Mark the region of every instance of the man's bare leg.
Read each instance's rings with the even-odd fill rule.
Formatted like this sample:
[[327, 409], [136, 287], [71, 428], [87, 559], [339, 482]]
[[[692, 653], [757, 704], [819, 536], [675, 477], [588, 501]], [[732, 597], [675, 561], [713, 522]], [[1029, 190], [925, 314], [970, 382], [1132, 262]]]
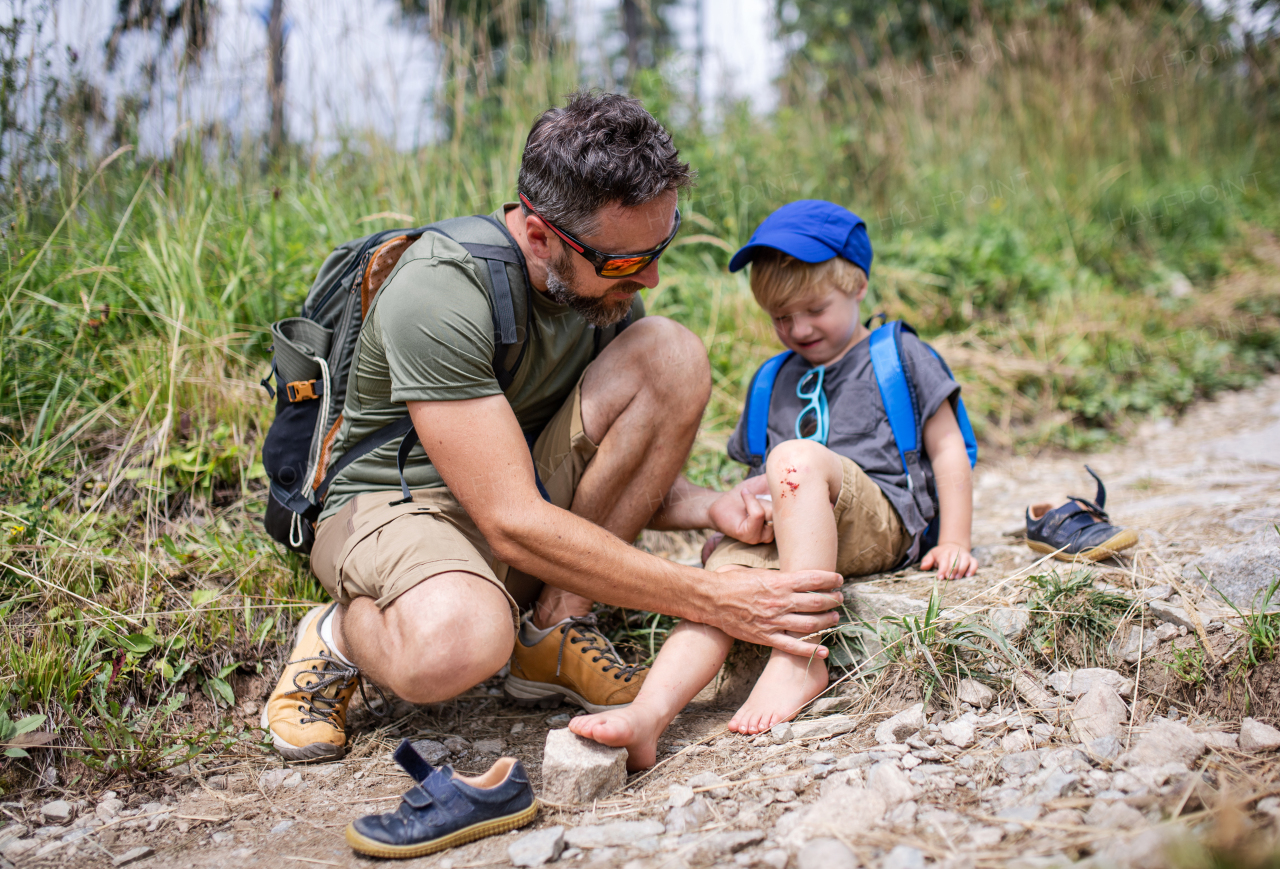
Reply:
[[[570, 510], [629, 542], [635, 539], [661, 505], [688, 456], [710, 393], [710, 373], [706, 352], [700, 340], [687, 329], [663, 317], [646, 317], [631, 325], [606, 348], [588, 370], [582, 383], [582, 412], [585, 435], [599, 447], [576, 491]], [[565, 618], [590, 613], [592, 600], [546, 585], [539, 598], [532, 619], [537, 628], [547, 628]]]
[[683, 620], [666, 640], [635, 701], [623, 709], [576, 717], [570, 720], [569, 728], [579, 735], [605, 745], [626, 747], [628, 752], [627, 766], [630, 772], [654, 766], [658, 739], [674, 718], [715, 675], [722, 664], [733, 641], [729, 636], [716, 628]]
[[439, 702], [454, 697], [497, 673], [509, 659], [514, 640], [511, 606], [503, 593], [488, 580], [469, 572], [450, 572], [431, 577], [405, 592], [382, 611], [370, 597], [357, 597], [348, 608], [338, 607], [334, 613], [334, 639], [340, 653], [353, 662], [368, 678], [411, 703]]
[[[773, 506], [773, 517], [781, 571], [816, 569], [835, 571], [838, 541], [833, 506], [839, 496], [843, 479], [843, 470], [838, 456], [820, 444], [805, 440], [792, 440], [779, 445], [770, 453], [766, 466]], [[775, 649], [748, 699], [729, 722], [728, 729], [745, 734], [758, 733], [794, 716], [801, 707], [827, 687], [827, 672], [824, 660], [797, 657]]]

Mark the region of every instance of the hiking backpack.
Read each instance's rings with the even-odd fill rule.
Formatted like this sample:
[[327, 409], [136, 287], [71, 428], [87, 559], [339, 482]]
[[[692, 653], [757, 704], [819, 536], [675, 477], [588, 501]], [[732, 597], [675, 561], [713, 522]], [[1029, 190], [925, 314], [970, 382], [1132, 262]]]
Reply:
[[[929, 524], [924, 533], [921, 553], [926, 552], [936, 544], [938, 535], [936, 496], [930, 491], [921, 461], [923, 423], [920, 414], [914, 379], [901, 349], [903, 331], [917, 334], [913, 328], [901, 321], [889, 321], [873, 331], [869, 337], [871, 361], [884, 408], [892, 430], [907, 479], [908, 489], [922, 515]], [[794, 353], [788, 350], [766, 361], [753, 377], [744, 410], [745, 444], [752, 466], [762, 465], [767, 451], [767, 425], [773, 387], [781, 367]], [[976, 463], [979, 448], [962, 399], [957, 398], [956, 417], [965, 445], [971, 467]], [[921, 342], [940, 363], [950, 378], [952, 374], [945, 361], [929, 344]], [[870, 326], [874, 316], [865, 325]]]
[[[495, 344], [493, 371], [501, 389], [508, 389], [523, 358], [533, 312], [532, 287], [521, 251], [501, 220], [481, 215], [443, 220], [419, 228], [386, 230], [342, 244], [326, 258], [298, 315], [272, 324], [273, 356], [271, 370], [261, 383], [276, 403], [276, 415], [263, 442], [263, 464], [270, 480], [264, 526], [271, 537], [295, 552], [309, 553], [314, 539], [314, 523], [322, 510], [324, 498], [334, 479], [353, 461], [398, 438], [401, 442], [397, 457], [403, 498], [411, 498], [403, 473], [407, 457], [418, 439], [408, 413], [352, 444], [332, 467], [328, 467], [333, 443], [341, 426], [347, 382], [361, 327], [378, 292], [391, 274], [404, 252], [426, 232], [435, 232], [457, 242], [485, 268], [477, 270], [492, 303]], [[526, 291], [524, 324], [517, 327], [508, 266], [519, 269]], [[629, 323], [630, 315], [616, 326], [594, 330], [595, 354]]]

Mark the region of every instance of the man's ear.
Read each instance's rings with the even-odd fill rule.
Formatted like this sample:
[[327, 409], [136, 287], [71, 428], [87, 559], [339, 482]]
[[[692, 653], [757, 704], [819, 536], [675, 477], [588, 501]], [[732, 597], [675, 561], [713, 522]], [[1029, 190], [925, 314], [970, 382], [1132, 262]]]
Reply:
[[551, 231], [545, 225], [541, 219], [532, 214], [526, 214], [525, 219], [525, 231], [531, 252], [540, 259], [549, 259], [553, 257], [554, 252], [550, 244]]

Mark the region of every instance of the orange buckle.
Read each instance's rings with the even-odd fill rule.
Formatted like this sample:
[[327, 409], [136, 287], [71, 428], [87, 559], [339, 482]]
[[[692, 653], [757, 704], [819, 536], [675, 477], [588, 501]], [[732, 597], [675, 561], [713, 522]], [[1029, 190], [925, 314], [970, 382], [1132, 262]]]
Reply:
[[314, 399], [319, 397], [314, 390], [315, 380], [301, 381], [290, 382], [285, 385], [290, 402], [295, 402], [303, 400]]

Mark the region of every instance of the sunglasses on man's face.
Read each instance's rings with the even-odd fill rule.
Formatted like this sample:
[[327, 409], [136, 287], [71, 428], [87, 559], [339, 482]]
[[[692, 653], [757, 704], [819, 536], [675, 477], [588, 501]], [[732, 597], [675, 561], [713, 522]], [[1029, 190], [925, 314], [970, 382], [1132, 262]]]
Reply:
[[622, 254], [610, 254], [594, 249], [562, 230], [538, 212], [524, 195], [520, 194], [521, 201], [534, 215], [538, 217], [567, 244], [591, 263], [599, 276], [614, 279], [632, 276], [642, 271], [659, 258], [674, 239], [680, 227], [681, 221], [680, 210], [676, 209], [672, 232], [660, 246], [647, 252]]

